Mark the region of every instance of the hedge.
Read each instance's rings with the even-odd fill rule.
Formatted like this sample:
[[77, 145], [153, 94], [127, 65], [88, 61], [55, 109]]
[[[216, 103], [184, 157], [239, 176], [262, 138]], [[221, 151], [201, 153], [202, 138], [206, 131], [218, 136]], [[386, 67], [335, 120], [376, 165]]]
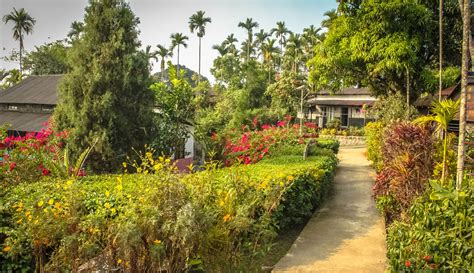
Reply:
[[4, 216], [0, 232], [8, 235], [2, 244], [0, 262], [2, 271], [34, 268], [47, 271], [75, 271], [93, 259], [98, 264], [107, 264], [110, 268], [129, 272], [156, 271], [180, 272], [188, 270], [212, 272], [216, 271], [227, 272], [258, 270], [260, 265], [253, 261], [268, 251], [278, 230], [303, 221], [310, 216], [315, 207], [319, 206], [328, 189], [338, 161], [332, 153], [310, 157], [303, 161], [300, 156], [282, 156], [265, 159], [258, 164], [219, 169], [210, 165], [206, 171], [188, 175], [176, 175], [169, 167], [160, 165], [160, 171], [153, 175], [101, 175], [67, 180], [61, 179], [47, 179], [31, 184], [23, 183], [12, 189], [0, 202], [0, 213]]

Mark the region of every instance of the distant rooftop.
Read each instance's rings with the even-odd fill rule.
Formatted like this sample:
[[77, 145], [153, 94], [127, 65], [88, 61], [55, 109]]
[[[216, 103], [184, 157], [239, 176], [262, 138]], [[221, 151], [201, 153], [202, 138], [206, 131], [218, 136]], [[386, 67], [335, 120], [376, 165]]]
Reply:
[[30, 76], [18, 84], [0, 92], [0, 104], [33, 104], [56, 105], [58, 100], [58, 83], [64, 75], [42, 75], [38, 76]]

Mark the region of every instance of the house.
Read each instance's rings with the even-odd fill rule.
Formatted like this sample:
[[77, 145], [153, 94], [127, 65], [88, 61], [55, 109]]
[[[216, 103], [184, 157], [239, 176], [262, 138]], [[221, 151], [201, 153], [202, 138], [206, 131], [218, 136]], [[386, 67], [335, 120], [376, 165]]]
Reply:
[[40, 131], [51, 116], [58, 99], [57, 92], [57, 87], [62, 75], [44, 75], [42, 76], [30, 76], [18, 84], [0, 92], [0, 125], [9, 124], [8, 133], [11, 135], [23, 135], [29, 132], [36, 132]]
[[[58, 87], [63, 75], [40, 75], [38, 76], [30, 76], [18, 84], [0, 92], [0, 126], [8, 124], [8, 135], [24, 135], [29, 132], [39, 132], [45, 125], [51, 116], [58, 101]], [[185, 140], [182, 148], [177, 153], [177, 159], [185, 158], [192, 163], [194, 157], [196, 153], [196, 144], [192, 134], [194, 129], [191, 125], [186, 125], [190, 132], [190, 136]]]
[[371, 106], [377, 99], [371, 95], [368, 88], [346, 88], [336, 93], [328, 91], [323, 91], [307, 101], [308, 106], [306, 116], [307, 119], [317, 122], [319, 127], [325, 127], [327, 123], [335, 119], [340, 119], [341, 123], [341, 127], [346, 128], [352, 126], [362, 127], [368, 122], [373, 120], [366, 117], [366, 107]]

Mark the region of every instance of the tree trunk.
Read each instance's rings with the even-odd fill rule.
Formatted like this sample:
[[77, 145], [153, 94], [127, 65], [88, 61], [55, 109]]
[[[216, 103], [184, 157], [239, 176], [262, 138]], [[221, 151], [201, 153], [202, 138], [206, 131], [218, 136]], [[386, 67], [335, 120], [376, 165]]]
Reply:
[[462, 57], [462, 70], [461, 93], [460, 113], [459, 120], [459, 136], [458, 149], [457, 164], [456, 187], [457, 191], [461, 189], [464, 173], [465, 147], [466, 119], [466, 102], [468, 83], [469, 60], [470, 56], [470, 39], [471, 31], [470, 33], [471, 19], [471, 4], [470, 0], [464, 0], [462, 8], [463, 20], [463, 34]]
[[179, 51], [180, 47], [178, 44], [177, 51], [177, 69], [176, 74], [177, 72], [177, 77], [179, 77], [180, 73], [179, 58]]
[[164, 73], [165, 61], [164, 57], [162, 57], [161, 66], [161, 79], [162, 83], [164, 79]]
[[439, 0], [439, 68], [440, 72], [439, 77], [439, 101], [441, 101], [442, 97], [442, 85], [443, 57], [443, 0]]
[[21, 29], [20, 32], [20, 37], [19, 41], [20, 45], [19, 55], [20, 71], [20, 76], [22, 73], [22, 56], [23, 44], [23, 40], [21, 32]]
[[199, 62], [198, 75], [199, 73], [198, 78], [198, 83], [200, 82], [201, 76], [201, 37], [199, 37]]

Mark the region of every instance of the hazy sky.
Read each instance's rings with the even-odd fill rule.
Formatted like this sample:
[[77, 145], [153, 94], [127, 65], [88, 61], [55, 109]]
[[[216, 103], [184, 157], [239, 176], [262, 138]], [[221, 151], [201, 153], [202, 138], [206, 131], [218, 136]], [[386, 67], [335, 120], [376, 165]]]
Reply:
[[[212, 45], [221, 43], [229, 34], [234, 33], [239, 40], [239, 44], [246, 36], [245, 30], [237, 27], [238, 23], [250, 17], [259, 23], [259, 27], [268, 31], [275, 26], [277, 21], [285, 21], [288, 28], [292, 31], [300, 33], [306, 27], [312, 24], [318, 28], [325, 12], [337, 6], [336, 0], [129, 0], [133, 12], [139, 17], [140, 40], [144, 49], [148, 44], [154, 47], [158, 44], [170, 45], [170, 33], [181, 32], [189, 37], [188, 48], [180, 50], [180, 63], [184, 64], [194, 70], [198, 71], [198, 41], [195, 34], [190, 33], [188, 23], [189, 17], [198, 10], [204, 10], [207, 16], [212, 18], [212, 23], [206, 27], [206, 34], [202, 42], [202, 74], [207, 77], [211, 77], [210, 70], [213, 59], [217, 56], [217, 52], [212, 49]], [[88, 0], [0, 0], [0, 17], [12, 11], [13, 7], [26, 9], [29, 14], [37, 20], [32, 34], [25, 37], [25, 47], [27, 52], [44, 43], [65, 38], [70, 28], [71, 22], [75, 20], [82, 21], [84, 13]], [[0, 21], [0, 57], [8, 55], [13, 48], [18, 48], [18, 42], [12, 39], [11, 22], [7, 25]], [[0, 61], [0, 67], [8, 69], [19, 66], [17, 64]], [[153, 70], [158, 71], [160, 66], [156, 63]], [[176, 63], [175, 55], [172, 63]]]

